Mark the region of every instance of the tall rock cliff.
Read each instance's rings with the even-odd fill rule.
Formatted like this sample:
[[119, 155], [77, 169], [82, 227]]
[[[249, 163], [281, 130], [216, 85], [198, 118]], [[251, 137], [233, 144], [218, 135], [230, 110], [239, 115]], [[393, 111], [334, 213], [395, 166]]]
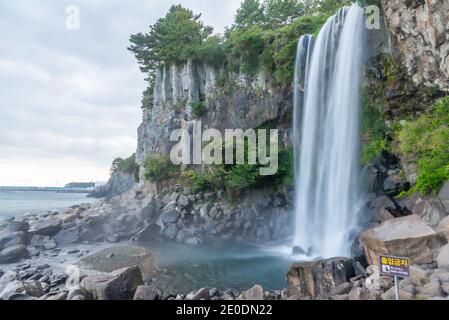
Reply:
[[440, 90], [449, 91], [449, 1], [445, 0], [382, 0], [382, 5], [385, 12], [385, 18], [391, 32], [391, 36], [396, 55], [406, 69], [407, 73], [411, 77], [415, 84], [423, 84], [429, 86], [439, 86]]
[[[253, 77], [235, 74], [227, 75], [226, 81], [220, 81], [219, 77], [223, 76], [223, 71], [199, 62], [190, 61], [182, 66], [166, 66], [156, 71], [152, 105], [143, 110], [143, 121], [138, 130], [138, 147], [136, 155], [137, 164], [142, 164], [145, 158], [150, 155], [167, 155], [174, 143], [169, 141], [172, 130], [181, 128], [188, 129], [192, 120], [201, 120], [204, 128], [215, 128], [223, 132], [224, 129], [249, 128], [255, 128], [276, 121], [276, 127], [287, 128], [291, 126], [292, 95], [290, 87], [280, 88], [272, 86], [269, 81], [260, 75]], [[204, 105], [204, 113], [200, 116], [191, 109], [196, 102]], [[289, 138], [288, 129], [282, 133], [284, 142], [288, 144]]]

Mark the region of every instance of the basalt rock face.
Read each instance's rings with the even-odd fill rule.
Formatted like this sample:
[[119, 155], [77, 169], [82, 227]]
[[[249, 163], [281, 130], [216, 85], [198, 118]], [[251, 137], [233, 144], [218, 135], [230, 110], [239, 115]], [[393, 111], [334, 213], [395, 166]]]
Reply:
[[399, 59], [409, 75], [413, 80], [415, 84], [423, 84], [429, 86], [438, 85], [442, 90], [449, 91], [449, 34], [447, 31], [449, 28], [449, 2], [446, 0], [382, 0], [382, 5], [385, 12], [385, 17], [389, 28], [391, 32], [395, 54]]
[[129, 190], [136, 184], [135, 177], [131, 174], [126, 173], [122, 172], [119, 172], [112, 174], [110, 178], [106, 184], [98, 187], [89, 195], [95, 198], [113, 197], [120, 195]]
[[348, 282], [351, 278], [355, 276], [353, 264], [352, 260], [345, 258], [335, 258], [331, 259], [311, 262], [297, 263], [291, 266], [286, 275], [286, 279], [288, 287], [287, 292], [288, 296], [295, 296], [298, 298], [310, 298], [314, 299], [319, 298], [326, 298], [337, 290], [336, 289]]
[[[147, 155], [167, 155], [175, 142], [170, 142], [170, 135], [174, 129], [191, 129], [191, 120], [200, 120], [204, 128], [215, 128], [224, 133], [224, 129], [240, 129], [255, 128], [270, 121], [276, 121], [278, 127], [291, 128], [292, 93], [290, 87], [284, 88], [275, 88], [262, 76], [251, 77], [244, 75], [229, 75], [226, 88], [219, 84], [219, 76], [223, 71], [199, 62], [190, 61], [182, 66], [169, 66], [156, 70], [152, 103], [143, 110], [143, 121], [138, 130], [138, 144], [136, 156], [137, 163], [142, 164]], [[206, 110], [200, 119], [193, 109], [192, 104], [202, 102]], [[288, 129], [283, 133], [287, 144], [289, 140]]]

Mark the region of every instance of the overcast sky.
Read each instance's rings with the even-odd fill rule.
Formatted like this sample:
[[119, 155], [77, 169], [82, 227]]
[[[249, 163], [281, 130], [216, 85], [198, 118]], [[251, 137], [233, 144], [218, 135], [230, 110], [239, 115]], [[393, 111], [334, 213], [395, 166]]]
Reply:
[[[164, 15], [172, 4], [181, 4], [201, 14], [205, 23], [214, 27], [216, 32], [222, 32], [231, 22], [241, 0], [179, 0], [175, 2], [164, 0], [82, 0], [78, 1], [46, 0], [0, 0], [0, 185], [57, 186], [73, 181], [107, 181], [111, 162], [117, 156], [126, 157], [135, 152], [138, 126], [141, 120], [140, 101], [145, 84], [134, 57], [127, 50], [129, 35], [138, 32], [146, 32], [156, 19]], [[80, 14], [80, 30], [66, 29], [66, 8], [71, 5], [78, 6]]]

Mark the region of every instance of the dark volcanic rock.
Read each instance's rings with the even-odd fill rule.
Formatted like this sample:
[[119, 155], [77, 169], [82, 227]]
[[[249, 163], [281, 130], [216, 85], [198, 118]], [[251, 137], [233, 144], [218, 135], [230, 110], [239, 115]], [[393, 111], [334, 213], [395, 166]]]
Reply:
[[0, 232], [0, 251], [8, 247], [25, 244], [26, 240], [25, 234], [23, 231], [19, 231], [7, 232], [4, 231]]
[[35, 235], [31, 238], [30, 245], [38, 249], [45, 250], [52, 250], [56, 248], [57, 248], [57, 244], [55, 240], [48, 236], [36, 235]]
[[25, 233], [28, 232], [29, 226], [29, 225], [27, 222], [13, 221], [8, 224], [8, 230], [11, 232], [16, 232], [21, 231]]
[[144, 228], [136, 234], [133, 240], [139, 242], [152, 241], [156, 240], [160, 238], [160, 234], [161, 228], [160, 226], [154, 223], [153, 223], [145, 227], [144, 227]]
[[80, 236], [80, 232], [79, 228], [75, 227], [74, 228], [68, 229], [63, 229], [57, 233], [54, 237], [54, 238], [59, 245], [66, 245], [76, 243], [79, 241]]
[[37, 235], [52, 236], [53, 236], [58, 233], [61, 229], [61, 227], [62, 221], [59, 219], [51, 218], [44, 220], [40, 220], [30, 228], [30, 233]]
[[20, 260], [28, 255], [28, 253], [27, 248], [23, 245], [16, 245], [3, 249], [0, 253], [0, 263], [12, 263], [20, 261]]
[[169, 224], [173, 224], [177, 222], [179, 220], [180, 216], [180, 212], [179, 212], [175, 210], [171, 210], [163, 213], [160, 218], [161, 218], [161, 220], [165, 225]]
[[329, 296], [330, 292], [340, 285], [350, 281], [348, 280], [354, 276], [353, 261], [351, 259], [343, 258], [335, 258], [312, 262], [297, 263], [291, 266], [286, 276], [288, 287], [287, 291], [289, 296], [295, 296], [307, 298], [325, 298]]

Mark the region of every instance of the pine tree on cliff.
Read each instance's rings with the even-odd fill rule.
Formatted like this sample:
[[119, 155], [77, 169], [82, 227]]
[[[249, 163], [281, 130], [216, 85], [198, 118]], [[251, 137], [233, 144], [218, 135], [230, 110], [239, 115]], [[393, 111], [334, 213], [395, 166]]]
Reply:
[[146, 73], [151, 77], [155, 68], [164, 64], [181, 64], [191, 57], [194, 53], [195, 49], [203, 43], [211, 34], [213, 30], [212, 27], [205, 26], [200, 19], [201, 15], [195, 15], [191, 10], [184, 8], [180, 5], [176, 5], [171, 7], [169, 11], [165, 17], [158, 19], [156, 23], [150, 27], [150, 31], [147, 34], [139, 33], [131, 35], [130, 39], [131, 45], [128, 49], [135, 54], [142, 72]]

